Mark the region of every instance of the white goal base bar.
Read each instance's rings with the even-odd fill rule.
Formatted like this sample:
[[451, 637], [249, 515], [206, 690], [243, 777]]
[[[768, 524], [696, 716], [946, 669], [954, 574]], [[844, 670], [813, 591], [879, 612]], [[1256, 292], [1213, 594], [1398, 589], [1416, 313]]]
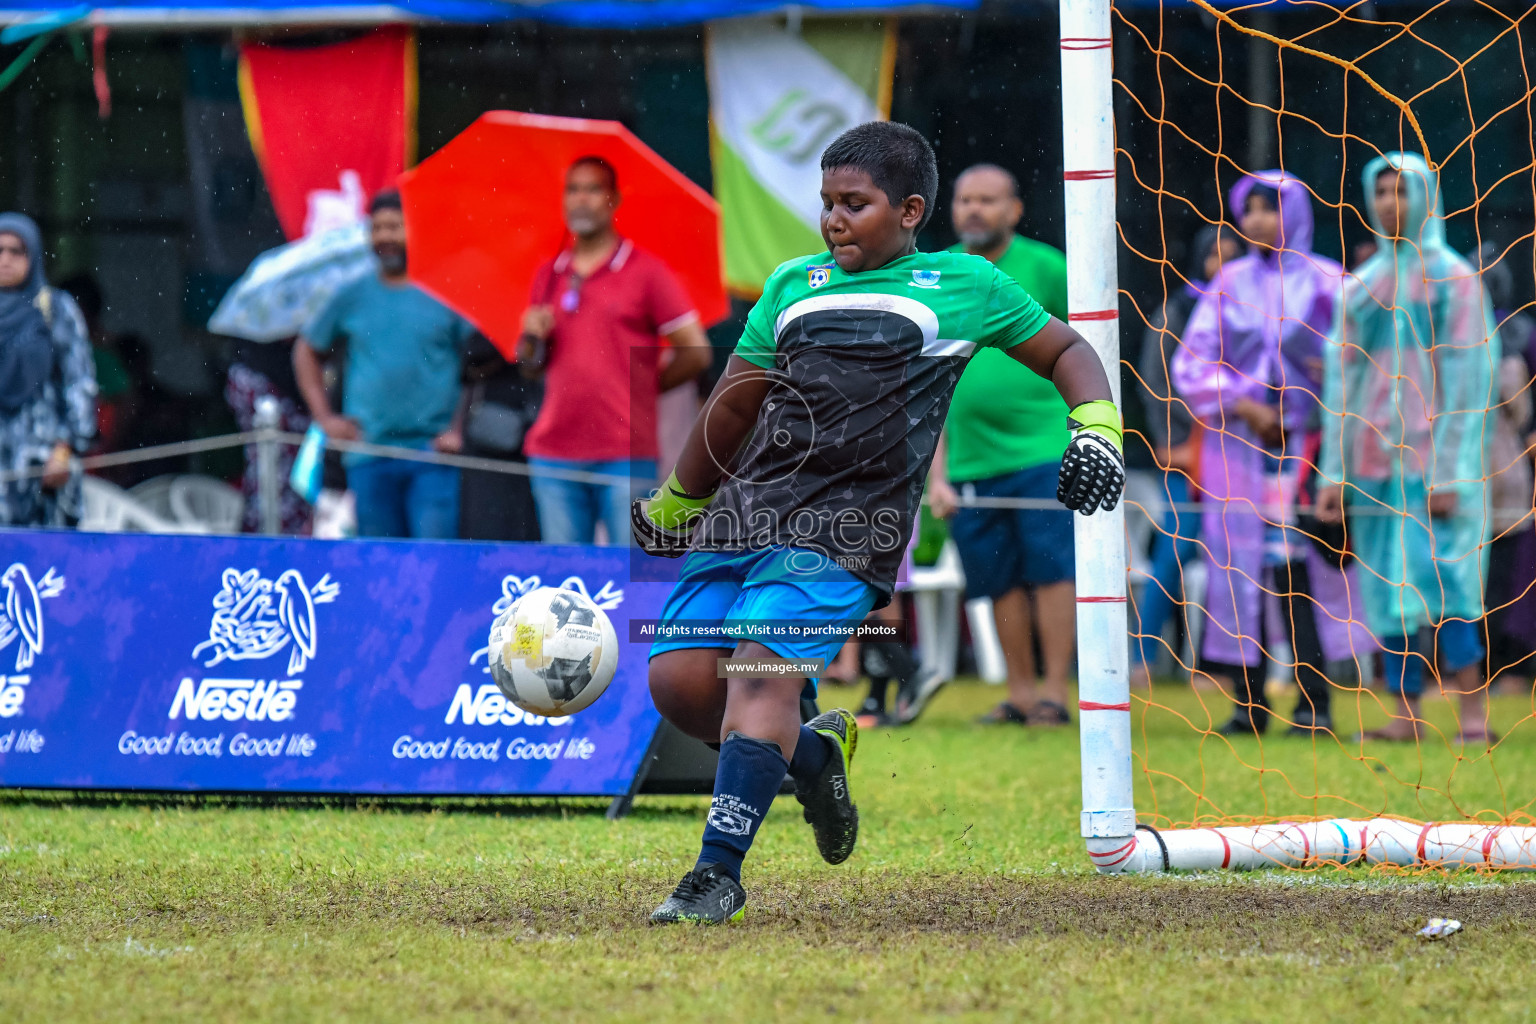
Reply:
[[1156, 831], [1142, 826], [1132, 837], [1087, 838], [1089, 856], [1100, 874], [1151, 873], [1171, 870], [1266, 869], [1362, 864], [1425, 868], [1502, 870], [1536, 868], [1536, 827], [1496, 825], [1469, 822], [1420, 824], [1387, 818], [1365, 820], [1335, 819], [1308, 822]]

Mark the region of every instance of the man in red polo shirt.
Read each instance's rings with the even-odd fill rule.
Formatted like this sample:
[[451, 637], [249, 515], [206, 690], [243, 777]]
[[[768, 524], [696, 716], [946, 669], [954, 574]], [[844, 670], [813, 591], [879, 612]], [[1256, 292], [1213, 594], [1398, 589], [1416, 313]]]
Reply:
[[[567, 173], [562, 207], [573, 243], [537, 273], [519, 344], [519, 361], [526, 376], [545, 378], [545, 398], [523, 447], [533, 468], [582, 471], [624, 478], [627, 483], [595, 484], [536, 474], [531, 481], [545, 543], [593, 543], [596, 522], [604, 522], [610, 544], [630, 542], [630, 502], [658, 480], [657, 395], [692, 380], [712, 363], [707, 338], [686, 292], [663, 262], [616, 234], [612, 220], [620, 200], [616, 175], [611, 165], [597, 156], [577, 159]], [[671, 345], [664, 357], [660, 337]]]

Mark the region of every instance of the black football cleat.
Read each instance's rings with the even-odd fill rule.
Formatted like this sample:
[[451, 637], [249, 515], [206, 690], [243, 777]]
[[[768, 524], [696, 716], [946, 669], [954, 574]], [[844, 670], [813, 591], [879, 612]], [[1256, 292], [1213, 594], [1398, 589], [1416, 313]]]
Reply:
[[685, 874], [673, 892], [649, 917], [652, 924], [688, 923], [707, 924], [735, 923], [744, 918], [746, 895], [742, 886], [723, 869], [715, 864], [707, 864]]
[[831, 741], [832, 751], [821, 773], [802, 789], [797, 783], [796, 798], [804, 807], [804, 819], [812, 826], [819, 852], [827, 864], [839, 864], [848, 859], [855, 847], [858, 830], [858, 812], [851, 795], [848, 774], [857, 745], [858, 727], [851, 712], [839, 708], [823, 713], [805, 725], [817, 734]]

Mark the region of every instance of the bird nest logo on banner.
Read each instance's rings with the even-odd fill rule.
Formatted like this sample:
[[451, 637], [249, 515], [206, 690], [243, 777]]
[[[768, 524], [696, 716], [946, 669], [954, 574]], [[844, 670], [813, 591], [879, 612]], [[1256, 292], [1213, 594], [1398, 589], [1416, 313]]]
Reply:
[[17, 646], [14, 675], [0, 675], [0, 718], [14, 717], [22, 712], [27, 687], [31, 680], [29, 672], [37, 656], [43, 653], [45, 633], [43, 601], [58, 596], [65, 588], [65, 580], [51, 567], [39, 578], [35, 580], [25, 563], [18, 562], [10, 565], [0, 577], [0, 586], [5, 592], [4, 616], [0, 618], [0, 652], [14, 642]]
[[334, 603], [341, 588], [326, 574], [309, 587], [300, 572], [291, 568], [270, 581], [254, 568], [242, 573], [230, 567], [222, 573], [222, 589], [214, 596], [209, 638], [196, 646], [191, 654], [211, 669], [227, 661], [266, 660], [287, 649], [286, 678], [203, 678], [199, 683], [188, 677], [181, 680], [168, 716], [211, 721], [216, 719], [281, 722], [291, 718], [303, 681], [300, 675], [317, 651], [316, 605]]

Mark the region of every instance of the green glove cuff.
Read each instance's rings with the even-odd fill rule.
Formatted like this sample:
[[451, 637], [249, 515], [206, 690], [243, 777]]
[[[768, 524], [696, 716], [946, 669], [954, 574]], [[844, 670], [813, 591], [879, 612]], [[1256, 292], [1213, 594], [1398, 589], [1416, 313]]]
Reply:
[[678, 529], [697, 516], [715, 499], [715, 493], [699, 498], [688, 495], [678, 482], [674, 471], [645, 505], [646, 514], [654, 524], [666, 529]]
[[1078, 405], [1069, 412], [1068, 427], [1075, 432], [1081, 430], [1090, 430], [1112, 441], [1123, 454], [1123, 433], [1121, 416], [1113, 402], [1106, 400], [1095, 400]]

